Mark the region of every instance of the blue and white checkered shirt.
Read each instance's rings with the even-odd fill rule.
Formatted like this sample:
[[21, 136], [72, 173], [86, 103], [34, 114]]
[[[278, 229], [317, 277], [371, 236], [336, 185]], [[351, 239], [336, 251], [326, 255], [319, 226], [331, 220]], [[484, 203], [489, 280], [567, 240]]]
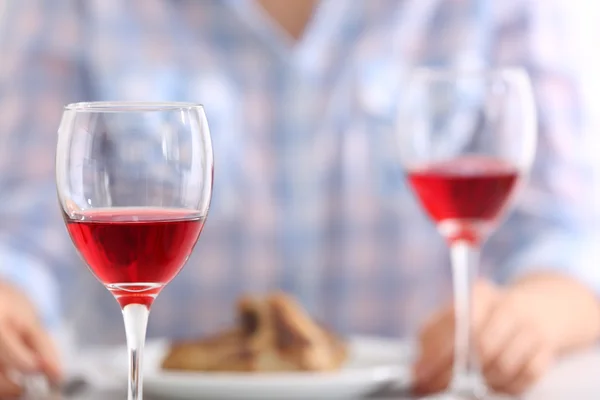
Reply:
[[74, 324], [85, 340], [123, 341], [123, 330], [117, 304], [77, 256], [63, 226], [54, 189], [54, 148], [62, 106], [68, 102], [104, 100], [192, 101], [205, 104], [213, 137], [216, 164], [213, 203], [206, 227], [191, 261], [155, 302], [149, 330], [152, 335], [187, 336], [213, 330], [231, 320], [233, 304], [238, 294], [281, 288], [295, 293], [313, 313], [343, 332], [408, 334], [449, 295], [449, 258], [446, 246], [407, 188], [383, 129], [397, 94], [389, 83], [400, 69], [420, 65], [522, 65], [531, 72], [540, 111], [540, 145], [532, 177], [510, 216], [484, 248], [484, 271], [502, 283], [533, 270], [558, 270], [582, 280], [600, 292], [600, 258], [592, 243], [595, 225], [592, 204], [594, 181], [591, 149], [598, 141], [590, 134], [593, 110], [583, 65], [597, 65], [593, 48], [579, 40], [560, 0], [322, 0], [300, 41], [292, 42], [253, 0], [19, 0], [4, 3], [0, 53], [0, 273], [25, 287], [40, 307], [49, 324], [56, 323], [60, 315]]

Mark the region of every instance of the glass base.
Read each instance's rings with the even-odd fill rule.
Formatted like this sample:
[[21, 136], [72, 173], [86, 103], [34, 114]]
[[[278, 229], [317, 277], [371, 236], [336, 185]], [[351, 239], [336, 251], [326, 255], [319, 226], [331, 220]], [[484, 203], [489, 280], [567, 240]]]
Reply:
[[487, 393], [475, 393], [477, 392], [469, 393], [448, 391], [448, 392], [439, 393], [434, 395], [419, 398], [419, 400], [511, 400], [516, 399], [511, 396], [501, 395], [485, 392]]
[[419, 398], [419, 400], [510, 400], [515, 398], [511, 396], [502, 395], [491, 392], [487, 387], [480, 375], [474, 374], [460, 377], [455, 377], [450, 389], [444, 392]]
[[450, 392], [451, 393], [445, 393], [424, 397], [419, 398], [419, 400], [484, 400], [484, 398], [480, 397], [467, 396], [459, 394], [455, 394]]

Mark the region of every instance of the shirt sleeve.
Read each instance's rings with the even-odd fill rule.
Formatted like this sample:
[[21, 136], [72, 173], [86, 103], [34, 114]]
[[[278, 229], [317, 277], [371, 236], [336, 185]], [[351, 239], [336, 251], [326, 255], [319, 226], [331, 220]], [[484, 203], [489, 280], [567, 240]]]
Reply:
[[[590, 126], [586, 113], [588, 106], [582, 92], [586, 77], [578, 60], [579, 52], [586, 51], [587, 44], [571, 32], [576, 24], [554, 0], [513, 1], [514, 9], [506, 8], [499, 15], [510, 16], [499, 20], [494, 33], [493, 51], [497, 65], [524, 65], [530, 73], [538, 106], [539, 134], [536, 158], [528, 183], [519, 196], [518, 203], [508, 219], [487, 244], [495, 258], [487, 264], [496, 264], [500, 254], [503, 267], [495, 271], [499, 280], [509, 282], [529, 273], [541, 271], [557, 271], [578, 279], [600, 294], [600, 258], [597, 216], [593, 204], [594, 189], [598, 179], [594, 163], [588, 152]], [[504, 8], [510, 2], [500, 2]]]
[[59, 309], [59, 299], [58, 292], [54, 278], [47, 266], [36, 258], [30, 256], [23, 252], [17, 252], [8, 248], [0, 247], [0, 274], [5, 279], [18, 287], [28, 294], [41, 315], [44, 323], [47, 327], [54, 328], [58, 326], [60, 322]]
[[0, 14], [0, 125], [0, 218], [0, 275], [24, 289], [38, 307], [48, 325], [58, 322], [59, 304], [55, 267], [66, 264], [60, 261], [65, 252], [64, 239], [65, 229], [62, 225], [54, 181], [54, 158], [57, 132], [63, 104], [83, 99], [82, 70], [78, 51], [80, 34], [77, 3], [73, 1], [20, 0], [5, 2]]

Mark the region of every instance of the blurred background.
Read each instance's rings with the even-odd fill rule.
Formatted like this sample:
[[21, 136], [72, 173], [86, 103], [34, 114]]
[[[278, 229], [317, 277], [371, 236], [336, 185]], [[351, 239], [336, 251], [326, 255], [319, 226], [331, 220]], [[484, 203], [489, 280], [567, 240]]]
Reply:
[[[533, 270], [549, 258], [560, 260], [558, 269], [593, 290], [600, 290], [600, 265], [596, 265], [600, 206], [600, 78], [600, 54], [597, 50], [600, 7], [595, 0], [396, 0], [299, 2], [293, 17], [284, 2], [161, 0], [137, 1], [97, 0], [1, 1], [0, 130], [0, 197], [3, 203], [0, 245], [5, 251], [4, 273], [28, 291], [52, 326], [67, 326], [82, 344], [124, 342], [118, 305], [81, 262], [66, 235], [54, 193], [53, 153], [63, 104], [80, 101], [134, 100], [200, 102], [206, 107], [215, 154], [214, 196], [205, 229], [186, 267], [164, 290], [153, 307], [149, 328], [150, 337], [191, 338], [217, 331], [233, 323], [235, 303], [241, 294], [262, 294], [278, 290], [294, 294], [314, 317], [342, 333], [412, 338], [433, 312], [451, 304], [451, 272], [447, 246], [406, 185], [395, 146], [394, 106], [402, 95], [403, 73], [417, 66], [480, 68], [503, 66], [525, 67], [532, 79], [539, 110], [541, 142], [530, 183], [520, 194], [513, 213], [483, 248], [482, 275], [498, 285], [509, 285], [519, 273], [515, 256], [535, 253]], [[544, 241], [550, 233], [558, 235], [560, 247]], [[583, 246], [575, 250], [561, 246], [572, 240]], [[573, 268], [561, 269], [563, 260], [573, 260]]]
[[[557, 162], [574, 162], [554, 173], [542, 172], [546, 187], [560, 192], [574, 180], [598, 167], [599, 79], [600, 57], [595, 49], [599, 7], [593, 0], [549, 1], [428, 1], [419, 6], [413, 1], [334, 1], [321, 3], [306, 32], [295, 37], [274, 24], [258, 5], [244, 2], [234, 8], [229, 1], [150, 1], [144, 2], [2, 1], [3, 78], [0, 120], [5, 231], [11, 244], [46, 265], [60, 285], [61, 310], [84, 341], [122, 343], [122, 329], [106, 330], [106, 326], [121, 326], [117, 304], [78, 259], [65, 234], [51, 190], [53, 183], [52, 154], [62, 103], [93, 100], [180, 100], [204, 103], [213, 135], [216, 164], [213, 202], [206, 228], [188, 264], [155, 303], [149, 329], [151, 336], [193, 337], [232, 323], [234, 303], [241, 293], [261, 293], [278, 289], [294, 293], [315, 316], [343, 332], [400, 336], [413, 334], [427, 316], [450, 299], [450, 271], [447, 247], [406, 187], [393, 144], [394, 127], [390, 112], [402, 89], [394, 85], [404, 70], [416, 65], [481, 67], [487, 65], [521, 64], [531, 70], [538, 98], [556, 98], [543, 107], [542, 123], [554, 123], [552, 130], [577, 130], [577, 142], [562, 134], [550, 140]], [[499, 232], [484, 251], [483, 273], [499, 282], [507, 281], [509, 273], [500, 268], [513, 245], [510, 225]], [[571, 195], [590, 207], [591, 191]], [[536, 193], [528, 193], [525, 207], [535, 208]], [[565, 86], [576, 98], [561, 97]], [[561, 76], [556, 81], [542, 79], [549, 75]], [[185, 313], [173, 304], [187, 304]]]
[[[183, 101], [204, 104], [212, 136], [215, 161], [213, 198], [204, 231], [185, 268], [162, 292], [152, 308], [148, 332], [150, 338], [191, 339], [222, 331], [234, 325], [239, 297], [284, 291], [298, 300], [309, 314], [343, 336], [367, 335], [425, 341], [425, 324], [452, 315], [452, 277], [448, 247], [410, 189], [404, 175], [398, 147], [398, 108], [406, 92], [409, 72], [418, 67], [476, 71], [507, 67], [524, 68], [531, 80], [538, 117], [539, 144], [531, 173], [505, 217], [483, 248], [480, 276], [491, 297], [477, 296], [473, 300], [497, 310], [510, 301], [514, 309], [506, 317], [539, 323], [540, 331], [556, 341], [556, 355], [595, 344], [600, 334], [596, 305], [600, 289], [600, 66], [599, 38], [600, 3], [591, 0], [0, 0], [0, 273], [5, 281], [23, 292], [48, 331], [73, 348], [124, 343], [120, 306], [82, 263], [67, 234], [56, 197], [55, 164], [56, 135], [65, 103], [97, 101]], [[131, 160], [166, 156], [165, 142], [145, 142], [123, 151]], [[452, 321], [441, 337], [453, 336]], [[124, 179], [131, 192], [142, 189]], [[108, 144], [97, 151], [112, 151]]]

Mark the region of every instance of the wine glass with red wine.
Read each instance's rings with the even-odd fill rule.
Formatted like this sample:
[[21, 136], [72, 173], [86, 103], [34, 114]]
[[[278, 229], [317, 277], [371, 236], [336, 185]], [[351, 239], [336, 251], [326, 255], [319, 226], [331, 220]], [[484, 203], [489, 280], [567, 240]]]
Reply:
[[71, 104], [65, 107], [59, 130], [56, 163], [57, 190], [65, 222], [72, 241], [91, 271], [115, 297], [122, 309], [129, 352], [129, 373], [128, 400], [142, 400], [142, 356], [150, 307], [159, 293], [180, 271], [190, 255], [202, 230], [211, 199], [213, 180], [213, 155], [210, 135], [203, 107], [197, 104], [183, 103], [96, 102]]
[[453, 276], [456, 327], [453, 378], [447, 392], [433, 397], [437, 399], [462, 400], [483, 398], [487, 394], [470, 342], [471, 300], [472, 286], [477, 273], [480, 250], [483, 243], [498, 225], [530, 170], [534, 157], [537, 137], [535, 104], [528, 75], [521, 69], [501, 69], [476, 72], [422, 68], [413, 71], [402, 91], [398, 106], [397, 135], [402, 163], [409, 183], [424, 209], [435, 223], [450, 247]]

